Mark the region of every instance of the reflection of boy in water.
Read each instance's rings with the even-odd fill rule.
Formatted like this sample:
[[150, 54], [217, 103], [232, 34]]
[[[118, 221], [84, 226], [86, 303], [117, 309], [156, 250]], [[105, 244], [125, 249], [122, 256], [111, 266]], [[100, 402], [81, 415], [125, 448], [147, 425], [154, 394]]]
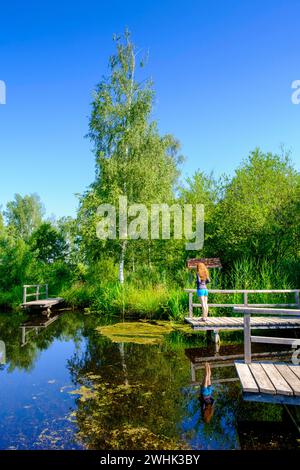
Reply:
[[205, 373], [201, 389], [201, 395], [200, 399], [201, 403], [201, 410], [203, 419], [205, 423], [209, 423], [213, 415], [213, 406], [214, 400], [212, 397], [212, 391], [213, 391], [211, 383], [211, 369], [209, 363], [205, 363]]

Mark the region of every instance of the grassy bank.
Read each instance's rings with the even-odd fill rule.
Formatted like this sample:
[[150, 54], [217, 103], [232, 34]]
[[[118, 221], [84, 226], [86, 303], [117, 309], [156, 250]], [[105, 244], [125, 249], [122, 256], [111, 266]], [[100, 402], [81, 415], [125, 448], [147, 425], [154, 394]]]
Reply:
[[[51, 277], [40, 276], [32, 281], [38, 283], [49, 282], [51, 296], [60, 296], [66, 299], [67, 304], [75, 309], [86, 309], [91, 312], [95, 312], [100, 315], [142, 318], [169, 319], [180, 320], [186, 315], [188, 307], [188, 300], [183, 288], [195, 288], [195, 274], [183, 268], [174, 272], [156, 267], [149, 268], [142, 267], [133, 272], [127, 271], [126, 282], [121, 286], [117, 279], [117, 266], [110, 262], [100, 263], [85, 271], [81, 269], [72, 277], [61, 276]], [[281, 263], [267, 260], [257, 261], [245, 258], [235, 262], [232, 266], [225, 266], [222, 272], [211, 270], [211, 289], [291, 289], [299, 287], [299, 263], [286, 261]], [[22, 301], [22, 286], [16, 286], [7, 292], [0, 292], [0, 306], [1, 310], [16, 308]], [[294, 302], [293, 295], [274, 295], [250, 294], [249, 303], [289, 303]], [[228, 295], [210, 294], [209, 299], [210, 303], [241, 303], [243, 299], [241, 294]], [[229, 309], [210, 309], [210, 315], [224, 314]]]
[[[103, 280], [102, 275], [98, 276], [95, 270], [91, 273], [91, 278], [74, 284], [69, 288], [64, 290], [61, 294], [73, 308], [87, 308], [91, 311], [95, 311], [106, 315], [122, 315], [126, 317], [155, 318], [180, 320], [186, 315], [188, 306], [187, 294], [182, 290], [186, 287], [195, 288], [194, 274], [184, 269], [177, 273], [175, 281], [168, 273], [152, 269], [147, 271], [147, 275], [140, 272], [130, 273], [129, 278], [122, 286], [114, 278], [115, 274], [112, 267], [107, 273], [108, 282]], [[243, 259], [234, 263], [232, 267], [221, 273], [211, 270], [211, 289], [290, 289], [297, 288], [297, 284], [299, 265], [284, 263], [279, 264], [265, 260], [260, 262], [249, 259]], [[293, 303], [294, 299], [292, 294], [277, 294], [271, 295], [253, 294], [248, 296], [251, 303]], [[218, 294], [210, 294], [210, 303], [241, 303], [243, 299], [241, 294], [226, 295]], [[216, 315], [221, 313], [220, 309], [211, 309], [210, 314]]]

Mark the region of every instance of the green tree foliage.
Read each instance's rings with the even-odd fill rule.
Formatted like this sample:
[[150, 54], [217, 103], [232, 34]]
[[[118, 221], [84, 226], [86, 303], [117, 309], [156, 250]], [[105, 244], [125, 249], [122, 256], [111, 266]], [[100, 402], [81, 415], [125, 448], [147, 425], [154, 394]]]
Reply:
[[37, 194], [25, 195], [23, 198], [20, 194], [16, 194], [15, 199], [7, 204], [6, 210], [4, 213], [7, 223], [9, 229], [15, 237], [19, 237], [26, 241], [28, 240], [34, 230], [41, 224], [44, 211], [44, 209], [39, 197]]
[[77, 252], [71, 243], [72, 237], [70, 227], [72, 225], [70, 219], [58, 221], [56, 227], [49, 222], [42, 222], [43, 207], [37, 195], [23, 197], [16, 195], [15, 200], [8, 203], [5, 214], [6, 224], [4, 224], [2, 214], [0, 214], [0, 307], [7, 308], [18, 305], [22, 299], [22, 284], [49, 283], [50, 287], [50, 293], [56, 294], [73, 279], [73, 272], [77, 273], [72, 264], [75, 256], [70, 254], [71, 248], [75, 254]]
[[[180, 190], [180, 202], [183, 204], [204, 204], [204, 220], [205, 242], [202, 253], [202, 255], [210, 255], [215, 256], [214, 249], [210, 254], [210, 241], [215, 229], [213, 222], [213, 217], [217, 206], [222, 197], [223, 181], [224, 177], [218, 180], [214, 177], [213, 173], [206, 174], [198, 169], [192, 176], [187, 178], [184, 186]], [[197, 256], [197, 252], [190, 252], [185, 255], [189, 257]]]
[[32, 252], [37, 259], [45, 263], [52, 263], [57, 260], [61, 260], [65, 258], [67, 251], [67, 244], [63, 235], [54, 227], [48, 222], [43, 222], [33, 233], [29, 241], [30, 247]]
[[15, 239], [9, 236], [0, 238], [0, 290], [6, 291], [16, 286], [20, 286], [24, 281], [26, 277], [26, 273], [30, 259], [30, 255], [27, 244], [21, 239]]
[[217, 253], [221, 253], [229, 261], [241, 256], [265, 257], [278, 258], [296, 256], [299, 252], [299, 233], [296, 228], [299, 227], [299, 189], [299, 174], [295, 171], [287, 157], [281, 157], [270, 153], [266, 154], [257, 149], [246, 159], [226, 186], [224, 196], [217, 206], [213, 216], [214, 231], [211, 243]]
[[0, 211], [0, 237], [4, 235], [5, 228], [4, 225], [4, 221], [2, 213]]
[[[145, 62], [141, 60], [138, 64], [138, 54], [135, 47], [131, 41], [130, 33], [126, 31], [124, 37], [115, 37], [117, 52], [110, 58], [109, 67], [109, 76], [101, 81], [95, 90], [89, 127], [89, 137], [94, 144], [96, 159], [96, 177], [95, 181], [81, 199], [81, 205], [79, 217], [83, 241], [85, 245], [87, 258], [100, 258], [103, 245], [95, 238], [96, 208], [103, 202], [118, 205], [118, 196], [127, 196], [129, 204], [134, 203], [142, 203], [148, 205], [152, 203], [167, 202], [172, 201], [178, 174], [177, 165], [180, 159], [178, 154], [179, 146], [178, 142], [170, 135], [161, 136], [158, 131], [157, 124], [150, 119], [153, 106], [154, 94], [151, 82], [139, 81], [138, 75]], [[119, 253], [120, 269], [120, 280], [123, 281], [123, 267], [127, 245], [126, 240], [122, 240], [120, 244], [109, 242], [105, 245], [109, 252]]]

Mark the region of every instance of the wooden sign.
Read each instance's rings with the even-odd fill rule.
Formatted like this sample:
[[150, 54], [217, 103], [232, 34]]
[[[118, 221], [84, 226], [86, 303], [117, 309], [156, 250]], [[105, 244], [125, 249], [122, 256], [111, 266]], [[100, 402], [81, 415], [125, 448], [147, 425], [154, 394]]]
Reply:
[[199, 263], [203, 263], [205, 264], [207, 268], [222, 268], [222, 264], [221, 263], [220, 258], [205, 258], [199, 259], [195, 258], [193, 259], [189, 259], [187, 262], [187, 267], [191, 269], [196, 268], [197, 264]]

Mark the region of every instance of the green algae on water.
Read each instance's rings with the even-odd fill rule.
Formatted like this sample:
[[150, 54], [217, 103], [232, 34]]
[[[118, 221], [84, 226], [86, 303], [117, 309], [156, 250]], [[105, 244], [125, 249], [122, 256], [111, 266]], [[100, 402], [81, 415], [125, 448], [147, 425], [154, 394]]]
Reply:
[[164, 336], [172, 332], [174, 328], [172, 323], [167, 321], [138, 321], [134, 322], [127, 322], [117, 323], [113, 325], [96, 327], [96, 330], [103, 335], [109, 338], [112, 342], [119, 343], [127, 343], [125, 342], [143, 344], [158, 344], [162, 343]]

